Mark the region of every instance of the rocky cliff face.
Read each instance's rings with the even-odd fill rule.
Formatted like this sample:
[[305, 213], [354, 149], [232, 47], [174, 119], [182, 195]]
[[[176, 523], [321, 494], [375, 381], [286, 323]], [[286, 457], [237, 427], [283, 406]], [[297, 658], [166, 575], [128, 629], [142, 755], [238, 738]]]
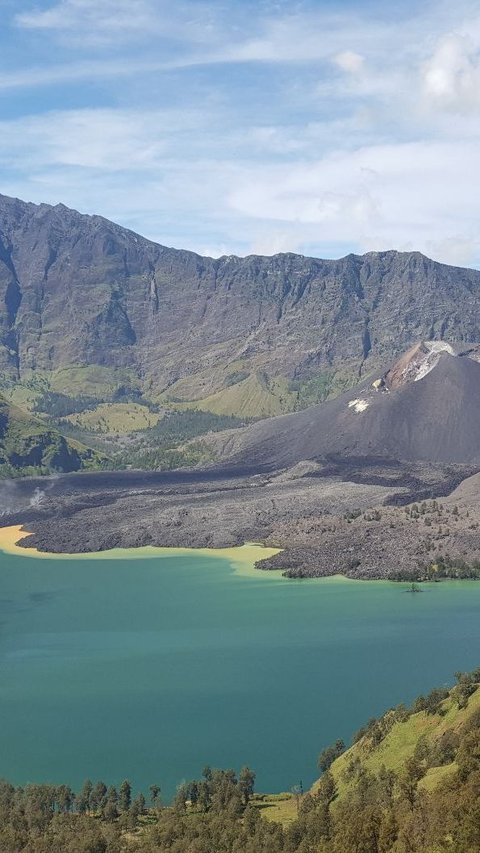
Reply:
[[224, 257], [217, 260], [159, 246], [98, 216], [84, 216], [63, 206], [34, 205], [0, 195], [0, 372], [4, 379], [17, 381], [35, 372], [47, 378], [65, 368], [99, 367], [154, 398], [160, 395], [185, 400], [220, 399], [227, 394], [231, 411], [236, 408], [232, 387], [246, 387], [253, 379], [270, 394], [282, 396], [284, 410], [296, 406], [290, 383], [295, 379], [297, 386], [322, 376], [339, 381], [350, 382], [384, 364], [418, 340], [476, 341], [480, 339], [480, 272], [445, 266], [416, 253], [384, 252], [327, 261], [289, 254], [266, 257]]

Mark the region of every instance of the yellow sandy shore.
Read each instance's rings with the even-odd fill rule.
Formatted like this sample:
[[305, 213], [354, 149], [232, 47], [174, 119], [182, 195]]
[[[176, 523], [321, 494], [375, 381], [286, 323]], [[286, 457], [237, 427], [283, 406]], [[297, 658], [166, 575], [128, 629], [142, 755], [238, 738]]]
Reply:
[[[196, 554], [226, 560], [233, 566], [236, 574], [268, 580], [279, 579], [293, 581], [283, 578], [281, 570], [262, 571], [255, 569], [255, 562], [278, 554], [283, 549], [267, 547], [257, 543], [247, 543], [241, 546], [214, 549], [204, 548], [182, 548], [147, 546], [132, 548], [117, 548], [96, 552], [74, 553], [60, 553], [42, 552], [35, 548], [26, 548], [19, 545], [19, 541], [32, 533], [19, 525], [0, 528], [0, 552], [38, 559], [73, 559], [77, 560], [94, 559], [106, 560], [111, 559], [137, 559], [165, 557]], [[365, 583], [361, 580], [351, 579], [339, 574], [335, 574], [327, 577], [304, 579], [300, 583], [312, 582], [325, 584], [342, 581], [346, 584]]]
[[17, 542], [32, 534], [20, 525], [0, 528], [0, 551], [18, 556], [45, 559], [136, 559], [150, 557], [163, 557], [201, 554], [221, 558], [230, 562], [238, 572], [244, 575], [253, 575], [257, 577], [278, 577], [281, 573], [277, 571], [271, 572], [261, 572], [254, 569], [255, 562], [277, 554], [281, 549], [269, 548], [253, 543], [248, 543], [242, 546], [214, 549], [175, 548], [148, 546], [133, 548], [117, 548], [99, 552], [77, 553], [56, 553], [42, 552], [35, 548], [27, 548], [20, 546]]

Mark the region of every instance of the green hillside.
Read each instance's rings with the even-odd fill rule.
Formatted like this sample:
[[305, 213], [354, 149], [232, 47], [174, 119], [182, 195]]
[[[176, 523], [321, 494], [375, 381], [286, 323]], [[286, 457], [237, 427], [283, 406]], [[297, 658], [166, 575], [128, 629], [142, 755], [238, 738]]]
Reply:
[[[472, 674], [462, 674], [453, 690], [434, 690], [428, 697], [419, 697], [410, 709], [402, 705], [388, 710], [381, 718], [370, 720], [355, 736], [353, 745], [344, 751], [327, 769], [335, 789], [332, 811], [339, 808], [357, 795], [359, 785], [390, 774], [398, 778], [408, 766], [416, 766], [418, 791], [433, 792], [440, 784], [456, 778], [459, 768], [455, 760], [462, 735], [471, 727], [480, 726], [480, 688], [477, 682], [479, 671]], [[254, 802], [267, 819], [290, 825], [297, 815], [297, 801], [292, 793], [259, 797]], [[324, 783], [321, 777], [307, 797], [321, 794]], [[320, 755], [320, 762], [325, 757], [328, 765], [328, 752], [335, 754], [335, 745]]]
[[244, 377], [240, 373], [238, 379], [212, 395], [193, 401], [186, 401], [183, 405], [190, 408], [197, 408], [221, 415], [233, 415], [239, 417], [257, 417], [262, 418], [274, 416], [291, 411], [295, 408], [297, 397], [288, 389], [288, 381], [282, 377], [271, 379], [261, 372], [256, 372]]
[[461, 733], [474, 721], [480, 722], [480, 688], [475, 684], [480, 675], [480, 671], [473, 674], [473, 681], [469, 681], [469, 676], [462, 675], [457, 686], [450, 691], [435, 690], [428, 696], [418, 698], [410, 710], [402, 706], [389, 710], [378, 720], [371, 720], [357, 735], [355, 744], [332, 763], [330, 771], [336, 783], [338, 800], [348, 799], [363, 772], [377, 774], [383, 769], [399, 774], [408, 761], [418, 761], [421, 772], [418, 784], [421, 789], [432, 790], [441, 782], [455, 774], [458, 769], [454, 759]]
[[98, 468], [106, 462], [106, 458], [96, 451], [77, 441], [65, 438], [59, 431], [53, 428], [42, 419], [11, 404], [0, 396], [0, 477], [6, 477], [60, 471], [68, 472], [86, 468]]

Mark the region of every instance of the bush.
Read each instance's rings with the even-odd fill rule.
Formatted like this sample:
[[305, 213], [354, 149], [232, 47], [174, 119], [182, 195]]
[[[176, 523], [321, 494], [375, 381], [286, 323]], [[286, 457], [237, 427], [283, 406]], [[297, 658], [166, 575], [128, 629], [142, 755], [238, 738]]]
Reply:
[[321, 752], [318, 758], [318, 762], [317, 763], [319, 768], [322, 772], [326, 772], [337, 758], [345, 751], [345, 744], [342, 739], [338, 739], [334, 744], [328, 747]]

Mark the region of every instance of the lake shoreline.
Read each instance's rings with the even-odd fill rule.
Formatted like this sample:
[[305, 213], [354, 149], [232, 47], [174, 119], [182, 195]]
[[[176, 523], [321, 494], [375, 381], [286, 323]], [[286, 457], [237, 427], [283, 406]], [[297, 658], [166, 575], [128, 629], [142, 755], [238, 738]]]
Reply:
[[[338, 572], [316, 576], [297, 576], [289, 574], [284, 567], [275, 569], [263, 564], [265, 560], [274, 565], [275, 558], [283, 553], [284, 549], [271, 547], [259, 543], [249, 542], [237, 546], [221, 548], [208, 548], [157, 546], [119, 547], [91, 552], [53, 552], [43, 551], [34, 546], [21, 544], [34, 535], [31, 531], [24, 529], [23, 525], [12, 525], [0, 528], [0, 552], [15, 556], [47, 560], [107, 560], [130, 559], [135, 560], [181, 556], [193, 557], [202, 556], [225, 560], [230, 563], [235, 573], [247, 577], [278, 579], [288, 581], [341, 582], [357, 584], [369, 583], [408, 584], [404, 592], [411, 592], [412, 580], [379, 577], [353, 578]], [[478, 580], [474, 578], [447, 578], [415, 582], [421, 586], [464, 580]]]
[[27, 541], [33, 534], [21, 525], [13, 525], [0, 528], [0, 551], [15, 556], [52, 560], [65, 559], [77, 559], [84, 560], [101, 559], [140, 559], [161, 557], [206, 555], [215, 559], [225, 559], [234, 567], [235, 571], [244, 574], [262, 575], [276, 577], [283, 576], [280, 571], [262, 572], [255, 568], [256, 562], [276, 556], [282, 549], [267, 547], [259, 543], [245, 543], [244, 545], [227, 548], [200, 548], [178, 547], [142, 546], [135, 548], [123, 548], [119, 547], [95, 552], [52, 552], [42, 551], [35, 547], [20, 544]]
[[[37, 549], [41, 554], [97, 555], [128, 549], [131, 558], [163, 553], [199, 553], [203, 551], [242, 563], [253, 562], [248, 571], [263, 576], [273, 570], [295, 580], [342, 575], [351, 580], [423, 581], [435, 574], [442, 578], [480, 577], [480, 512], [479, 508], [480, 475], [472, 476], [450, 495], [452, 472], [421, 467], [389, 470], [372, 459], [369, 468], [325, 464], [282, 473], [222, 470], [210, 471], [88, 473], [81, 476], [63, 475], [45, 481], [11, 482], [0, 485], [0, 505], [3, 509], [3, 525], [23, 525], [24, 539], [19, 539], [20, 553]], [[237, 549], [252, 541], [273, 548], [248, 557]], [[448, 492], [440, 501], [432, 495]], [[414, 494], [418, 502], [410, 504]]]

